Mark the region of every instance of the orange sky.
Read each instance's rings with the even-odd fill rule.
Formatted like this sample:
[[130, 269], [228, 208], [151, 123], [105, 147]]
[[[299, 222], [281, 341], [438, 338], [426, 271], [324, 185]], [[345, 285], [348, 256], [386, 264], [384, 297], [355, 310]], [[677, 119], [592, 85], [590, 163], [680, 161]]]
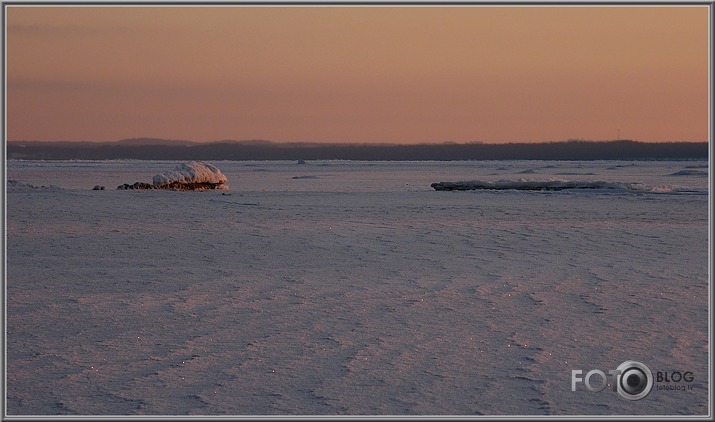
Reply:
[[621, 138], [645, 141], [709, 141], [708, 6], [659, 6], [398, 6], [219, 7], [139, 6], [6, 6], [7, 140], [116, 140], [140, 136], [205, 141], [228, 139], [267, 139], [277, 141], [383, 142], [507, 142], [579, 139], [603, 140]]

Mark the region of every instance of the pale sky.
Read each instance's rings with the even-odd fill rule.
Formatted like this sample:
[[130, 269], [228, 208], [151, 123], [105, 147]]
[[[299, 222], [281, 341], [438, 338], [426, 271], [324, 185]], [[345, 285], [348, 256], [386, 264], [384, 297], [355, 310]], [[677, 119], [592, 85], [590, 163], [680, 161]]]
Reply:
[[709, 141], [709, 10], [707, 6], [414, 6], [184, 6], [6, 6], [7, 140], [66, 140], [111, 141], [139, 136], [200, 141], [259, 139], [282, 141], [419, 143], [426, 142], [490, 142], [557, 141], [569, 139], [611, 140], [618, 137], [642, 141]]

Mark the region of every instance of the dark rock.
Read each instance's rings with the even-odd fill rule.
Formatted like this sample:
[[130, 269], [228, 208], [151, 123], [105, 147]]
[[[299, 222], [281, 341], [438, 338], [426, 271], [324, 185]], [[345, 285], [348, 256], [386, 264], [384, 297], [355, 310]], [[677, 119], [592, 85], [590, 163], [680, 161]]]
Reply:
[[152, 184], [141, 182], [136, 182], [133, 184], [128, 184], [126, 183], [117, 187], [117, 190], [136, 190], [155, 189], [155, 188]]

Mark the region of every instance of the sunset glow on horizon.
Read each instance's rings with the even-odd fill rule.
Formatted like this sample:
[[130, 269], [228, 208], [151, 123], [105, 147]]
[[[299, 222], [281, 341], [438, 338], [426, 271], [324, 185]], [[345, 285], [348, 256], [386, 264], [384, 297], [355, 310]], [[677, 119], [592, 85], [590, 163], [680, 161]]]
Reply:
[[262, 139], [275, 141], [397, 143], [454, 142], [544, 142], [570, 139], [709, 142], [709, 8], [705, 6], [235, 6], [6, 6], [6, 140], [112, 141], [140, 137], [204, 141]]

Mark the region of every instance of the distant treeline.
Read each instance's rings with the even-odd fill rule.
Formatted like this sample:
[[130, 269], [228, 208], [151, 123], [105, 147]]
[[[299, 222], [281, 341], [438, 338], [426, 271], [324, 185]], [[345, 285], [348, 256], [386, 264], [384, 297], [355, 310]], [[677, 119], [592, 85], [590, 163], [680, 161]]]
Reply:
[[68, 160], [72, 159], [89, 160], [133, 159], [144, 160], [325, 160], [329, 159], [402, 161], [407, 160], [625, 160], [708, 159], [708, 143], [675, 142], [659, 143], [649, 143], [626, 140], [598, 142], [594, 141], [571, 141], [540, 143], [518, 143], [496, 144], [471, 143], [459, 144], [418, 144], [406, 145], [384, 144], [329, 144], [307, 143], [276, 143], [265, 141], [225, 141], [209, 143], [198, 143], [135, 139], [110, 143], [78, 142], [7, 142], [7, 159]]

